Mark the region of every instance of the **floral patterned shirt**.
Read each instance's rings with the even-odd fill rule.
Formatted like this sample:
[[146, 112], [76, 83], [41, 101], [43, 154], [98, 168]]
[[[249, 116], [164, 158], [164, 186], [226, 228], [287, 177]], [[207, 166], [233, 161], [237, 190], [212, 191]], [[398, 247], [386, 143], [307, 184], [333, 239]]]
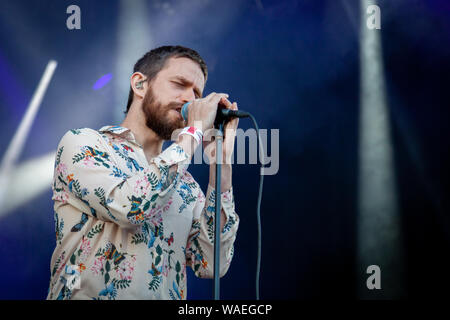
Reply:
[[[130, 129], [118, 126], [106, 126], [97, 131], [87, 128], [68, 131], [60, 141], [56, 155], [53, 185], [54, 214], [56, 237], [56, 246], [51, 259], [51, 276], [47, 299], [186, 299], [186, 266], [190, 266], [198, 278], [213, 278], [213, 243], [215, 200], [215, 189], [208, 184], [206, 196], [188, 171], [189, 157], [180, 145], [173, 143], [160, 154], [149, 162], [145, 156], [143, 148], [136, 140]], [[222, 277], [227, 271], [233, 256], [233, 248], [239, 221], [235, 208], [232, 187], [221, 194], [221, 204], [227, 220], [221, 232], [220, 272]]]

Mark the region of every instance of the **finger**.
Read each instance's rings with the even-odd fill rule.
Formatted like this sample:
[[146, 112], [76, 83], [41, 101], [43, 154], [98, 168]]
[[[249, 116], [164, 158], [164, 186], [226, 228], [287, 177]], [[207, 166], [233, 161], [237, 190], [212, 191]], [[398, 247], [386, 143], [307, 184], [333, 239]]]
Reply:
[[211, 104], [217, 106], [217, 105], [220, 101], [223, 98], [221, 97], [225, 97], [225, 94], [216, 94], [216, 95], [210, 98], [209, 101]]
[[232, 104], [227, 98], [223, 97], [221, 99], [222, 104], [228, 109], [231, 109], [232, 108]]
[[[228, 122], [225, 127], [227, 127], [227, 126], [231, 128], [237, 128], [239, 120], [239, 118], [234, 118]], [[238, 110], [236, 101], [231, 105], [230, 109], [233, 110]]]
[[214, 96], [218, 94], [217, 92], [211, 92], [210, 94], [203, 98], [206, 99], [210, 99]]
[[216, 94], [215, 92], [212, 92], [206, 96], [200, 99], [203, 100], [209, 100], [212, 96]]
[[236, 135], [236, 129], [233, 125], [233, 127], [230, 128], [230, 127], [225, 128], [224, 133], [224, 146], [226, 150], [232, 150], [234, 147], [234, 143]]
[[225, 125], [226, 130], [227, 129], [231, 129], [235, 130], [238, 126], [239, 118], [235, 118], [231, 120]]
[[[239, 120], [239, 118], [235, 118], [226, 123], [226, 124], [224, 128], [226, 133], [225, 135], [225, 139], [228, 137], [232, 138], [233, 140], [236, 135], [236, 130], [238, 126]], [[228, 135], [227, 133], [228, 131]]]
[[228, 98], [229, 95], [225, 93], [217, 93], [215, 92], [211, 94], [207, 97], [210, 101], [218, 99], [220, 100], [221, 96], [222, 97]]

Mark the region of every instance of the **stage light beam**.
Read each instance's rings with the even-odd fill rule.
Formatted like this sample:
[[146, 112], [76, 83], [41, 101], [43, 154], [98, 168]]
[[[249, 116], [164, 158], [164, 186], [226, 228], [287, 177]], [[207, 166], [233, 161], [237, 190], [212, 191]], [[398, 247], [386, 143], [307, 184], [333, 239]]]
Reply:
[[[11, 174], [25, 144], [30, 130], [40, 106], [50, 81], [58, 63], [52, 59], [48, 64], [40, 81], [36, 90], [33, 95], [26, 112], [3, 157], [0, 167], [0, 208], [5, 207], [5, 203], [8, 198], [6, 197], [11, 181]], [[27, 183], [28, 179], [23, 182]]]
[[118, 50], [116, 67], [116, 71], [114, 77], [114, 83], [116, 88], [115, 105], [116, 105], [114, 115], [115, 121], [119, 123], [123, 121], [125, 108], [128, 97], [128, 93], [130, 86], [130, 78], [134, 64], [138, 59], [152, 47], [152, 37], [150, 31], [148, 10], [146, 1], [142, 0], [127, 1], [121, 0], [120, 5], [118, 28]]
[[[359, 136], [358, 214], [357, 247], [357, 289], [358, 297], [362, 299], [394, 299], [404, 297], [403, 264], [403, 251], [401, 225], [398, 212], [396, 183], [394, 169], [392, 143], [390, 130], [389, 113], [386, 98], [381, 39], [381, 30], [369, 29], [366, 22], [368, 15], [366, 11], [370, 5], [376, 5], [376, 1], [361, 0], [360, 43], [360, 103]], [[366, 273], [367, 268], [372, 265], [380, 266], [381, 276], [381, 289], [368, 289], [365, 282], [370, 275]]]
[[5, 199], [7, 199], [0, 208], [0, 217], [10, 212], [28, 202], [31, 201], [40, 194], [50, 188], [52, 182], [54, 167], [55, 152], [51, 152], [47, 154], [25, 162], [15, 167], [13, 171], [10, 173], [8, 186], [5, 190]]

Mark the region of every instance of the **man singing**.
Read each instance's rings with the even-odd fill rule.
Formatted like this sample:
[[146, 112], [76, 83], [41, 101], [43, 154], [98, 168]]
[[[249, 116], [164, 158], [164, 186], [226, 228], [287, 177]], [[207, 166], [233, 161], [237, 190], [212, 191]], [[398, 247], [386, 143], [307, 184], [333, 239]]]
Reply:
[[[130, 81], [131, 86], [125, 120], [118, 126], [105, 126], [98, 130], [86, 128], [67, 131], [59, 143], [56, 156], [53, 186], [53, 194], [55, 217], [56, 245], [51, 261], [51, 277], [47, 299], [186, 299], [186, 266], [190, 266], [197, 277], [212, 278], [215, 199], [215, 142], [203, 140], [203, 132], [213, 127], [219, 103], [229, 109], [237, 110], [237, 104], [229, 102], [227, 93], [212, 93], [202, 99], [202, 94], [207, 78], [207, 65], [195, 50], [179, 46], [163, 46], [146, 53], [135, 65]], [[231, 263], [239, 218], [235, 211], [233, 194], [231, 160], [238, 121], [237, 117], [225, 125], [221, 186], [221, 230], [220, 277], [226, 273]], [[187, 169], [195, 150], [202, 141], [205, 150], [209, 150], [210, 176], [206, 197]], [[183, 120], [180, 112], [182, 105], [190, 101], [187, 121]], [[162, 151], [164, 140], [176, 140], [169, 147]], [[172, 133], [179, 128], [183, 130], [173, 138]]]

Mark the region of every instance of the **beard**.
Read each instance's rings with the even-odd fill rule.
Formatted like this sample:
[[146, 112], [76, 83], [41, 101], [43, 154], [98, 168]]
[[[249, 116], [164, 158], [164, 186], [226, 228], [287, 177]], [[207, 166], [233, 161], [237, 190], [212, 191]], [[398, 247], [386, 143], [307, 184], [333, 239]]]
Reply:
[[169, 111], [180, 107], [183, 105], [182, 103], [172, 102], [168, 104], [164, 105], [156, 99], [156, 97], [151, 86], [146, 94], [143, 100], [143, 111], [145, 115], [146, 119], [146, 126], [155, 132], [161, 139], [165, 140], [169, 140], [172, 138], [172, 134], [174, 130], [184, 127], [184, 120], [181, 118], [176, 118], [170, 115]]

